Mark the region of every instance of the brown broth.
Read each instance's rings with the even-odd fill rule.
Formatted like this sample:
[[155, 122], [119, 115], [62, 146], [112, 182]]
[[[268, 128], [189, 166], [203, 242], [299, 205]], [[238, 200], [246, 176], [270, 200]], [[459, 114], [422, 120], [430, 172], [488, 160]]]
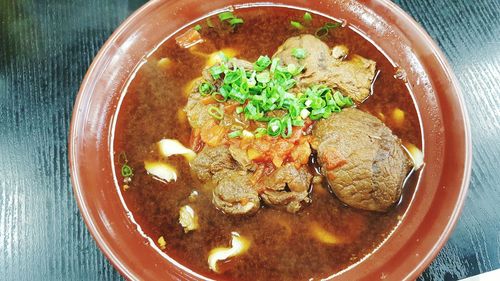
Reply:
[[[188, 145], [191, 131], [187, 121], [177, 117], [188, 99], [182, 90], [187, 83], [201, 74], [205, 59], [177, 46], [172, 37], [150, 56], [131, 82], [119, 113], [115, 147], [116, 155], [123, 150], [127, 153], [130, 166], [134, 168], [134, 176], [131, 185], [123, 194], [127, 205], [142, 228], [155, 242], [162, 235], [167, 242], [166, 253], [181, 263], [199, 273], [218, 279], [255, 280], [304, 280], [313, 277], [327, 277], [349, 266], [373, 251], [393, 230], [406, 207], [416, 184], [416, 174], [408, 180], [405, 187], [402, 202], [387, 213], [368, 212], [347, 207], [330, 193], [325, 187], [315, 188], [312, 195], [312, 203], [296, 215], [264, 207], [255, 215], [248, 217], [231, 217], [215, 209], [211, 202], [211, 191], [192, 177], [187, 164], [181, 157], [168, 160], [176, 165], [179, 173], [177, 182], [165, 184], [147, 175], [143, 164], [144, 160], [161, 159], [154, 144], [164, 138], [176, 139]], [[200, 52], [209, 53], [228, 47], [236, 49], [240, 52], [237, 57], [253, 61], [263, 54], [271, 55], [288, 38], [303, 33], [311, 33], [331, 20], [314, 14], [310, 27], [300, 31], [290, 26], [290, 20], [302, 20], [303, 11], [281, 8], [266, 7], [237, 10], [236, 14], [244, 19], [245, 23], [233, 33], [222, 32], [207, 28], [204, 21], [200, 22], [204, 27], [201, 32], [205, 42], [196, 47]], [[330, 47], [342, 43], [349, 47], [351, 54], [357, 54], [376, 61], [379, 74], [373, 86], [373, 94], [360, 108], [377, 116], [389, 116], [394, 108], [401, 108], [405, 113], [405, 125], [399, 128], [389, 121], [385, 122], [403, 141], [422, 146], [419, 122], [412, 99], [404, 81], [394, 78], [397, 69], [389, 61], [374, 45], [348, 27], [332, 30], [324, 40]], [[253, 241], [249, 251], [221, 266], [227, 270], [221, 275], [210, 272], [207, 263], [208, 252], [214, 247], [230, 247], [231, 231], [236, 231]], [[190, 204], [199, 216], [200, 229], [186, 234], [178, 222], [179, 208], [187, 203], [187, 198], [194, 189], [200, 192], [199, 200]], [[309, 225], [313, 220], [331, 232], [345, 239], [344, 243], [332, 246], [321, 243], [311, 238]], [[166, 70], [157, 67], [157, 60], [165, 57], [172, 59], [174, 64]]]

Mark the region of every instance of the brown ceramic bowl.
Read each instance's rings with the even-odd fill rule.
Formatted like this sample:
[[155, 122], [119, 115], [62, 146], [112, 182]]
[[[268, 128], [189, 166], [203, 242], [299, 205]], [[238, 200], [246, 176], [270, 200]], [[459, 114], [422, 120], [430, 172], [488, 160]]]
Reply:
[[[467, 117], [458, 84], [441, 52], [427, 34], [406, 14], [394, 4], [387, 0], [358, 1], [354, 0], [332, 0], [318, 1], [296, 0], [280, 0], [279, 3], [309, 9], [347, 21], [380, 46], [390, 58], [407, 71], [407, 78], [413, 87], [414, 99], [420, 115], [424, 142], [425, 166], [420, 178], [418, 187], [400, 224], [385, 243], [361, 262], [337, 275], [338, 280], [413, 280], [428, 266], [447, 240], [456, 222], [463, 204], [469, 180], [471, 160], [470, 137]], [[125, 277], [132, 280], [157, 280], [172, 279], [195, 280], [203, 278], [162, 254], [143, 237], [140, 230], [126, 210], [118, 190], [112, 163], [111, 146], [113, 139], [114, 116], [125, 84], [142, 58], [165, 39], [182, 27], [201, 17], [228, 6], [258, 2], [253, 0], [220, 0], [208, 1], [186, 0], [180, 1], [166, 0], [162, 1], [151, 1], [128, 18], [115, 32], [97, 55], [82, 84], [74, 109], [69, 142], [71, 173], [74, 190], [83, 218], [102, 251]]]

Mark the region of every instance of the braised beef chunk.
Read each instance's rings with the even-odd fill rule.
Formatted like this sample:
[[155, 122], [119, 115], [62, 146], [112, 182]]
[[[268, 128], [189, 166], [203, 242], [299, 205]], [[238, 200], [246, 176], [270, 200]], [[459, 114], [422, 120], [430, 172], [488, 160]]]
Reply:
[[232, 171], [225, 174], [213, 191], [213, 203], [218, 209], [222, 210], [225, 214], [236, 215], [251, 214], [257, 212], [260, 206], [260, 199], [258, 193], [252, 187], [250, 180], [250, 176], [244, 171]]
[[345, 203], [356, 208], [375, 211], [385, 211], [400, 199], [403, 182], [412, 166], [407, 154], [403, 150], [400, 139], [393, 135], [390, 129], [383, 124], [380, 120], [369, 114], [357, 109], [346, 109], [341, 112], [318, 122], [313, 129], [313, 147], [318, 151], [318, 158], [323, 173], [337, 197]]
[[310, 201], [308, 190], [312, 180], [312, 176], [305, 166], [298, 169], [292, 164], [288, 163], [275, 171], [262, 182], [264, 189], [261, 195], [265, 203], [272, 206], [286, 209], [289, 212], [294, 213], [300, 210], [303, 203], [309, 203]]
[[213, 191], [213, 204], [219, 209], [227, 214], [234, 215], [250, 214], [256, 212], [260, 206], [260, 199], [258, 194], [249, 180], [251, 176], [245, 171], [253, 165], [244, 159], [244, 157], [238, 149], [222, 145], [214, 147], [206, 147], [201, 151], [191, 163], [191, 170], [198, 178], [204, 182], [212, 182], [216, 186]]
[[[306, 34], [287, 39], [278, 49], [273, 57], [279, 58], [284, 65], [292, 64], [304, 66], [304, 72], [299, 76], [298, 87], [303, 88], [312, 85], [325, 85], [340, 91], [345, 95], [350, 97], [357, 103], [363, 102], [370, 94], [371, 85], [375, 75], [376, 62], [357, 55], [348, 56], [349, 52], [346, 46], [340, 45], [335, 47], [331, 50], [324, 42], [312, 35]], [[298, 48], [304, 49], [306, 53], [306, 57], [302, 59], [297, 58], [293, 55], [293, 51]]]
[[227, 146], [221, 145], [223, 146], [211, 147], [208, 146], [203, 149], [191, 163], [191, 170], [200, 180], [204, 181], [208, 181], [213, 179], [217, 180], [224, 177], [224, 173], [238, 168], [238, 165], [234, 159], [233, 159]]
[[187, 116], [188, 121], [190, 125], [193, 129], [199, 129], [206, 123], [211, 121], [212, 119], [208, 111], [209, 105], [206, 105], [201, 102], [202, 98], [203, 98], [197, 89], [198, 89], [199, 83], [197, 82], [194, 86], [194, 91], [190, 93], [187, 103], [184, 109]]

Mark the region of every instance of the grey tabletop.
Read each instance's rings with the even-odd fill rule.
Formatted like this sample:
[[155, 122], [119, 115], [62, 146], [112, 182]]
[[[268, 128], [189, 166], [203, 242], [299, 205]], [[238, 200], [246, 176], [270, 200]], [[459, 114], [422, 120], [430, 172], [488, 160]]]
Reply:
[[[114, 29], [132, 12], [146, 1], [136, 0], [89, 0], [85, 1], [39, 0], [0, 0], [0, 280], [121, 280], [120, 276], [99, 250], [84, 224], [74, 199], [69, 177], [67, 140], [73, 104], [81, 81], [94, 56]], [[500, 30], [500, 0], [399, 0], [395, 2], [416, 19], [439, 45], [447, 56], [461, 85], [470, 116], [473, 144], [473, 166], [471, 184], [464, 210], [453, 234], [444, 248], [418, 280], [456, 280], [500, 268]]]

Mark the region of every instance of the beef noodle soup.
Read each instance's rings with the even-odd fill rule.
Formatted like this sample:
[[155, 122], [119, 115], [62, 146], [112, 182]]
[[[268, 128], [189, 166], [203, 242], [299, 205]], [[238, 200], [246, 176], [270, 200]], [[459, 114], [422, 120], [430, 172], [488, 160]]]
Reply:
[[304, 280], [327, 277], [344, 269], [368, 255], [388, 237], [399, 221], [415, 188], [419, 167], [422, 163], [420, 125], [403, 70], [396, 67], [369, 41], [346, 24], [315, 14], [287, 8], [261, 7], [222, 13], [203, 20], [176, 33], [150, 55], [133, 76], [119, 111], [114, 147], [116, 168], [122, 173], [119, 177], [120, 189], [127, 205], [137, 222], [160, 250], [194, 271], [210, 278], [236, 280]]

